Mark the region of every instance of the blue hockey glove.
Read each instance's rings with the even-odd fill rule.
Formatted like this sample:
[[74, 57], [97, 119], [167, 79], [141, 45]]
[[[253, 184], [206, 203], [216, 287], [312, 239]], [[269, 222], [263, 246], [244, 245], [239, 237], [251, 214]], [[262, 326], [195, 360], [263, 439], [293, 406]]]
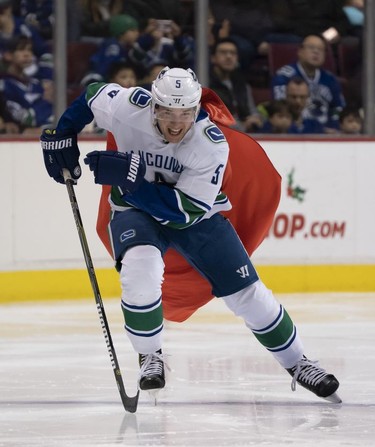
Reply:
[[137, 189], [142, 181], [143, 181], [146, 169], [144, 160], [138, 154], [126, 154], [115, 151], [94, 151], [87, 154], [87, 156], [84, 160], [85, 164], [89, 165], [90, 170], [93, 171], [95, 178], [95, 183], [106, 185], [118, 186], [123, 190], [123, 194], [128, 192], [132, 193]]
[[79, 164], [79, 160], [80, 152], [77, 143], [77, 135], [71, 131], [59, 132], [53, 129], [47, 129], [43, 131], [40, 139], [43, 152], [44, 162], [49, 175], [51, 177], [57, 182], [62, 183], [66, 183], [61, 171], [64, 169], [68, 170], [72, 179], [76, 182], [81, 175], [81, 168]]

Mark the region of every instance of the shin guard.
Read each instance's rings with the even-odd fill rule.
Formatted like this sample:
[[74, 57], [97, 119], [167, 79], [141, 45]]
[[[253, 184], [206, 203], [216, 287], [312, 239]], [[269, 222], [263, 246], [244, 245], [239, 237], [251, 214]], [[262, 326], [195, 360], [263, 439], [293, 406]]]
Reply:
[[251, 330], [260, 343], [268, 350], [269, 350], [284, 368], [289, 368], [295, 365], [297, 361], [301, 359], [303, 354], [303, 347], [295, 326], [288, 313], [283, 307], [274, 297], [271, 291], [266, 288], [263, 283], [259, 280], [241, 291], [229, 296], [223, 298], [227, 306], [238, 316], [243, 318], [247, 327]]
[[140, 353], [147, 354], [155, 352], [161, 348], [161, 334], [163, 327], [163, 319], [161, 293], [161, 288], [163, 279], [164, 265], [160, 252], [156, 247], [145, 245], [130, 248], [126, 253], [122, 261], [122, 265], [120, 275], [122, 291], [122, 299], [121, 303], [125, 321], [125, 328], [135, 351]]

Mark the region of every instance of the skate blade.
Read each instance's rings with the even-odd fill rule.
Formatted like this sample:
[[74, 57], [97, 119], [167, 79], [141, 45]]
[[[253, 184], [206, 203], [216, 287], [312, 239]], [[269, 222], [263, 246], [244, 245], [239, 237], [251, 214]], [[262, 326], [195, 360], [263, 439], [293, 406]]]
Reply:
[[324, 398], [326, 400], [329, 402], [337, 404], [343, 403], [341, 399], [336, 392], [331, 395]]
[[152, 390], [148, 390], [148, 393], [151, 401], [153, 402], [154, 406], [157, 406], [157, 400], [160, 389], [154, 389]]

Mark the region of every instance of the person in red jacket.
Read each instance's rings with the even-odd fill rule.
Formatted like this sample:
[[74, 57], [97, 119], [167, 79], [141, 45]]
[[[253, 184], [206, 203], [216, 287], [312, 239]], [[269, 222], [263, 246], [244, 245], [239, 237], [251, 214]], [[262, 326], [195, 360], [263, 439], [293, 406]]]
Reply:
[[[153, 83], [151, 93], [139, 87], [125, 89], [116, 84], [94, 83], [62, 115], [55, 131], [45, 131], [41, 137], [45, 163], [48, 173], [58, 182], [65, 183], [61, 170], [66, 168], [76, 182], [81, 174], [76, 134], [93, 118], [114, 137], [106, 151], [93, 151], [86, 155], [85, 162], [93, 173], [96, 183], [106, 185], [101, 205], [100, 232], [107, 223], [110, 237], [101, 235], [116, 262], [122, 289], [122, 306], [128, 338], [139, 356], [140, 370], [139, 389], [157, 391], [165, 386], [165, 361], [162, 350], [163, 318], [181, 321], [214, 296], [219, 297], [235, 315], [242, 317], [247, 327], [292, 377], [292, 390], [299, 384], [321, 397], [333, 402], [341, 402], [336, 393], [339, 386], [338, 380], [304, 355], [304, 349], [296, 328], [288, 313], [258, 276], [249, 255], [261, 241], [272, 221], [280, 195], [280, 177], [259, 145], [249, 137], [225, 126], [233, 122], [231, 115], [217, 96], [210, 90], [203, 91], [193, 71], [188, 69], [164, 67]], [[253, 225], [248, 229], [232, 214], [233, 223], [224, 215], [232, 209], [231, 202], [240, 208], [239, 216], [246, 224], [253, 219]], [[252, 188], [256, 197], [252, 204], [252, 196], [243, 194]], [[237, 179], [242, 169], [244, 179]], [[242, 157], [246, 149], [251, 155]], [[110, 208], [103, 203], [109, 200]], [[238, 225], [238, 233], [233, 225]]]

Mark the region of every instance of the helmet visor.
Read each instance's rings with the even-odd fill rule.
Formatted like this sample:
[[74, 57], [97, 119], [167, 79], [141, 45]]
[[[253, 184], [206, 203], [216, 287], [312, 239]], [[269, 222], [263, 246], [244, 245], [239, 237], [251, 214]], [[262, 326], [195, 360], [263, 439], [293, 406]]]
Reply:
[[181, 108], [177, 109], [173, 108], [167, 108], [160, 106], [155, 108], [155, 117], [157, 120], [174, 122], [178, 122], [191, 123], [195, 121], [196, 113], [197, 108], [195, 107], [187, 109], [183, 109]]

